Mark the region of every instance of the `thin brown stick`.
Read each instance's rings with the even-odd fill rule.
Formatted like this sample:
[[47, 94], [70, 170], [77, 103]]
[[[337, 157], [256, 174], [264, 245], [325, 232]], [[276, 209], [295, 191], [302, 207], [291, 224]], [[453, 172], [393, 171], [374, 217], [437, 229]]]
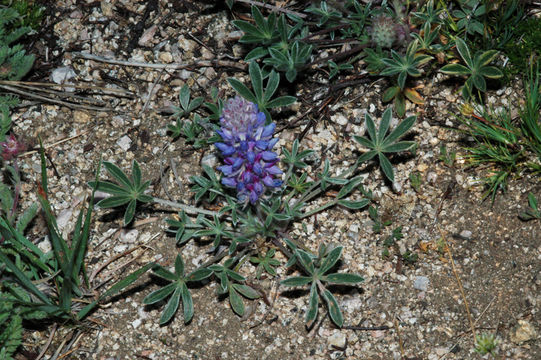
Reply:
[[474, 344], [475, 344], [477, 338], [476, 335], [475, 327], [469, 307], [468, 301], [467, 301], [463, 287], [462, 283], [456, 269], [453, 257], [451, 251], [450, 244], [447, 242], [445, 234], [438, 224], [438, 229], [441, 235], [442, 239], [445, 244], [446, 249], [452, 268], [452, 270], [457, 281], [458, 287], [459, 285], [459, 290], [463, 299], [467, 315], [470, 325], [473, 336]]
[[80, 58], [117, 65], [139, 67], [143, 67], [155, 69], [175, 70], [188, 69], [196, 67], [229, 67], [238, 69], [244, 71], [247, 69], [247, 65], [225, 60], [203, 60], [190, 63], [173, 63], [169, 64], [136, 62], [112, 59], [90, 54], [78, 52], [74, 52], [73, 55]]
[[23, 96], [32, 98], [40, 100], [46, 102], [68, 107], [74, 109], [81, 109], [99, 111], [110, 111], [115, 110], [106, 106], [98, 107], [94, 106], [71, 103], [52, 98], [39, 95], [24, 91], [12, 86], [4, 85], [0, 84], [0, 88], [8, 91], [16, 93]]
[[120, 254], [118, 254], [109, 259], [104, 263], [94, 270], [90, 277], [89, 278], [89, 282], [92, 283], [94, 279], [97, 275], [100, 272], [106, 267], [113, 262], [119, 259], [120, 258], [125, 256], [140, 248], [144, 246], [145, 245], [139, 245], [131, 249], [127, 250]]
[[235, 0], [236, 2], [240, 2], [245, 3], [250, 5], [254, 5], [266, 8], [271, 10], [288, 14], [297, 16], [303, 19], [307, 17], [307, 15], [294, 11], [283, 8], [278, 7], [268, 4], [257, 1], [249, 0]]
[[52, 328], [51, 333], [49, 337], [47, 342], [44, 347], [40, 352], [38, 356], [37, 356], [35, 360], [40, 360], [45, 354], [51, 343], [57, 328], [57, 324], [55, 323], [54, 323]]
[[93, 90], [97, 90], [105, 92], [115, 93], [119, 95], [124, 95], [132, 97], [136, 95], [132, 92], [124, 89], [111, 88], [82, 84], [58, 84], [54, 83], [32, 82], [16, 81], [0, 80], [0, 85], [10, 85], [17, 86], [24, 85], [42, 87], [51, 87], [72, 88]]
[[[73, 136], [62, 139], [54, 143], [47, 145], [44, 146], [44, 149], [48, 149], [52, 147], [56, 147], [58, 145], [72, 140], [83, 135], [84, 135], [90, 131], [91, 130], [87, 130]], [[38, 150], [32, 150], [19, 155], [22, 156], [27, 156], [38, 152]]]
[[394, 326], [397, 333], [398, 338], [399, 342], [399, 347], [402, 359], [405, 359], [405, 352], [403, 346], [403, 344], [399, 328], [399, 324], [397, 319], [395, 317], [394, 322]]

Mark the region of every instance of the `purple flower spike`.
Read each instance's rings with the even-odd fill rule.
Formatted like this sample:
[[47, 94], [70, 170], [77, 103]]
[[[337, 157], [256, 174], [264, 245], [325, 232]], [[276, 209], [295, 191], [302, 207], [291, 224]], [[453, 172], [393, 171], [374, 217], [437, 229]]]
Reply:
[[239, 201], [249, 201], [254, 205], [264, 193], [266, 188], [276, 188], [282, 186], [282, 181], [275, 177], [283, 172], [276, 165], [279, 160], [275, 152], [271, 151], [273, 147], [277, 142], [279, 138], [272, 138], [276, 125], [272, 123], [265, 126], [265, 114], [259, 111], [257, 105], [238, 96], [226, 102], [220, 119], [221, 129], [216, 132], [222, 138], [222, 142], [214, 143], [224, 158], [225, 165], [217, 168], [223, 173], [222, 184], [231, 187], [236, 188]]

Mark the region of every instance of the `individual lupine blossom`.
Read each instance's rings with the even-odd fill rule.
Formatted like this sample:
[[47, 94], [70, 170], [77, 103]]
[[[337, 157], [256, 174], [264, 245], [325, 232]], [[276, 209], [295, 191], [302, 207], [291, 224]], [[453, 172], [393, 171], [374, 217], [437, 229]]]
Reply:
[[25, 145], [22, 142], [18, 141], [16, 137], [11, 133], [4, 142], [0, 142], [0, 145], [3, 159], [7, 161], [17, 156], [26, 149]]
[[217, 167], [223, 173], [222, 184], [236, 188], [238, 200], [245, 202], [249, 200], [252, 204], [256, 203], [266, 188], [275, 188], [282, 185], [282, 181], [275, 177], [283, 173], [276, 164], [279, 160], [277, 154], [271, 150], [279, 138], [272, 138], [275, 128], [275, 124], [271, 123], [265, 126], [266, 115], [258, 110], [257, 105], [237, 96], [226, 102], [220, 120], [221, 130], [217, 131], [223, 141], [215, 143], [224, 158], [225, 165]]

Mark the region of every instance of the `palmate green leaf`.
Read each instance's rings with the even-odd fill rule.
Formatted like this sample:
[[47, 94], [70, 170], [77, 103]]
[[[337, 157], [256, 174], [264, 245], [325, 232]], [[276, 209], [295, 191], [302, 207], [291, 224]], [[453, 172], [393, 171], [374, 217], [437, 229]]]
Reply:
[[272, 100], [267, 103], [266, 106], [268, 108], [283, 107], [288, 106], [292, 104], [296, 101], [296, 97], [285, 95], [287, 96], [282, 96]]
[[181, 292], [183, 307], [184, 322], [187, 323], [192, 319], [194, 313], [194, 309], [193, 300], [190, 292], [185, 283], [183, 283], [179, 286], [181, 287]]
[[368, 134], [371, 140], [377, 145], [379, 144], [378, 139], [376, 135], [376, 127], [374, 122], [371, 116], [367, 113], [365, 115], [365, 121]]
[[131, 222], [132, 221], [135, 214], [136, 204], [136, 200], [131, 200], [128, 204], [125, 211], [124, 216], [124, 220], [123, 218], [124, 224], [125, 226]]
[[337, 301], [333, 295], [331, 294], [329, 290], [325, 289], [323, 293], [323, 297], [326, 301], [329, 313], [331, 319], [338, 327], [342, 327], [343, 323], [343, 317]]
[[382, 115], [382, 120], [380, 124], [377, 136], [377, 141], [378, 143], [382, 143], [384, 139], [384, 137], [387, 132], [389, 128], [392, 117], [392, 108], [390, 107], [386, 109]]
[[239, 20], [233, 20], [231, 23], [246, 34], [238, 41], [244, 43], [254, 43], [262, 41], [266, 36], [255, 26], [245, 21]]
[[180, 278], [184, 276], [184, 263], [180, 254], [178, 254], [175, 260], [175, 274]]
[[301, 264], [306, 271], [310, 274], [314, 274], [315, 269], [314, 268], [313, 259], [309, 253], [303, 250], [297, 248], [296, 253], [298, 258]]
[[364, 281], [364, 278], [359, 275], [355, 274], [341, 273], [333, 273], [323, 277], [322, 280], [328, 283], [341, 285], [356, 284]]
[[257, 103], [261, 103], [263, 99], [263, 80], [260, 68], [259, 67], [255, 61], [251, 61], [249, 65], [249, 73], [251, 80], [252, 84], [252, 88], [255, 94], [256, 99], [258, 100]]
[[383, 151], [387, 153], [390, 153], [403, 151], [411, 149], [416, 143], [412, 141], [401, 141], [390, 145], [383, 147]]
[[109, 208], [121, 206], [126, 204], [133, 200], [128, 197], [124, 196], [113, 196], [100, 200], [97, 204], [99, 207], [104, 208]]
[[136, 188], [140, 188], [141, 186], [141, 178], [142, 176], [141, 172], [140, 167], [137, 161], [133, 160], [132, 165], [132, 176], [133, 186]]
[[182, 289], [180, 286], [176, 286], [173, 294], [170, 298], [165, 307], [164, 311], [163, 311], [159, 321], [159, 325], [163, 325], [170, 321], [176, 312], [179, 306]]
[[471, 78], [472, 81], [474, 86], [478, 89], [484, 92], [486, 91], [486, 83], [482, 75], [474, 74]]
[[386, 177], [392, 182], [394, 182], [394, 172], [391, 164], [387, 157], [382, 153], [378, 153], [378, 155], [380, 166]]
[[400, 122], [397, 126], [385, 139], [382, 144], [383, 148], [389, 145], [397, 140], [401, 137], [412, 127], [415, 122], [416, 118], [415, 116], [411, 116]]
[[154, 304], [158, 302], [163, 300], [174, 292], [178, 285], [176, 282], [173, 282], [168, 284], [160, 289], [154, 291], [148, 295], [143, 299], [143, 304], [148, 305]]
[[457, 37], [455, 40], [456, 47], [460, 55], [464, 61], [468, 66], [471, 70], [474, 66], [474, 64], [471, 57], [469, 49], [465, 41], [460, 38]]
[[244, 316], [245, 309], [244, 304], [241, 297], [233, 287], [229, 287], [229, 299], [231, 307], [236, 314], [240, 316]]
[[484, 52], [476, 54], [475, 57], [475, 63], [479, 68], [483, 67], [487, 65], [495, 59], [499, 53], [497, 50], [489, 50]]
[[400, 91], [400, 87], [398, 86], [392, 86], [385, 91], [382, 97], [382, 102], [388, 102], [392, 100]]
[[338, 205], [340, 205], [352, 210], [357, 210], [365, 207], [370, 203], [370, 199], [361, 199], [363, 200], [356, 201], [344, 200], [340, 200], [338, 201]]
[[485, 77], [492, 79], [498, 79], [502, 77], [503, 77], [503, 75], [502, 71], [497, 68], [493, 66], [484, 66], [479, 70], [479, 74]]
[[368, 161], [375, 157], [378, 153], [377, 151], [373, 150], [372, 150], [362, 154], [358, 159], [357, 162], [360, 164], [364, 162]]
[[291, 277], [284, 280], [280, 282], [281, 285], [288, 286], [302, 286], [307, 284], [311, 282], [312, 281], [312, 277], [300, 276], [296, 276], [298, 277]]
[[[126, 188], [131, 188], [132, 185], [129, 179], [119, 167], [112, 163], [104, 160], [103, 164], [106, 169], [111, 176], [119, 182]], [[132, 164], [132, 170], [133, 168], [133, 162]]]
[[91, 188], [104, 192], [114, 195], [129, 195], [129, 193], [125, 188], [111, 182], [107, 181], [91, 181], [87, 183]]
[[353, 137], [355, 141], [356, 141], [362, 146], [371, 149], [375, 148], [375, 146], [374, 142], [364, 137], [356, 135], [353, 136]]
[[211, 270], [207, 268], [202, 268], [196, 270], [192, 272], [186, 277], [186, 281], [191, 282], [195, 282], [200, 281], [207, 278], [212, 274], [212, 270]]
[[330, 270], [337, 262], [340, 259], [343, 248], [343, 247], [339, 246], [335, 248], [325, 257], [325, 258], [322, 263], [319, 269], [318, 268], [318, 273], [320, 276], [324, 274]]
[[162, 266], [158, 264], [157, 264], [152, 270], [154, 274], [164, 279], [172, 281], [175, 281], [179, 279], [179, 276], [173, 273], [166, 269]]
[[404, 94], [403, 92], [400, 92], [395, 96], [394, 101], [394, 108], [396, 112], [399, 117], [403, 117], [405, 115], [406, 107], [406, 103], [405, 99]]
[[228, 82], [233, 88], [236, 91], [243, 97], [247, 100], [254, 103], [257, 103], [257, 99], [255, 95], [241, 82], [238, 80], [234, 78], [228, 78], [227, 80]]
[[244, 284], [232, 284], [233, 288], [245, 297], [252, 300], [261, 297], [261, 294], [257, 291], [251, 287]]
[[254, 61], [260, 58], [264, 57], [268, 55], [268, 51], [266, 48], [262, 47], [257, 47], [251, 51], [246, 55], [244, 60], [245, 62], [249, 62]]
[[316, 282], [313, 282], [311, 286], [309, 300], [309, 305], [308, 310], [306, 314], [305, 320], [307, 328], [311, 328], [315, 321], [317, 317], [318, 311], [319, 299], [317, 290], [317, 286]]
[[273, 70], [270, 71], [268, 78], [267, 83], [264, 94], [263, 95], [263, 102], [268, 105], [267, 106], [269, 108], [268, 103], [276, 91], [279, 85], [280, 80], [280, 76]]
[[471, 75], [471, 70], [465, 66], [460, 64], [449, 64], [444, 66], [439, 70], [442, 72], [446, 74], [461, 76]]

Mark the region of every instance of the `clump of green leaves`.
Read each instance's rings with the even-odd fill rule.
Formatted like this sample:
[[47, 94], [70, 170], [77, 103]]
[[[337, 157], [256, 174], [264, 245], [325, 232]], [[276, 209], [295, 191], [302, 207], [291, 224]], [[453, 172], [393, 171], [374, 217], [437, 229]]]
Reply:
[[466, 66], [459, 64], [447, 64], [439, 70], [444, 73], [459, 76], [468, 76], [462, 90], [462, 97], [467, 100], [472, 97], [474, 87], [482, 92], [486, 92], [486, 83], [485, 78], [494, 79], [502, 78], [503, 74], [497, 67], [487, 65], [492, 62], [498, 54], [497, 50], [477, 51], [472, 59], [468, 46], [465, 41], [457, 37], [455, 41], [457, 50]]
[[112, 196], [99, 201], [97, 205], [103, 208], [109, 208], [126, 205], [126, 209], [124, 215], [124, 224], [127, 225], [132, 221], [134, 216], [137, 202], [145, 203], [152, 201], [152, 197], [144, 193], [150, 184], [150, 181], [142, 182], [141, 177], [141, 171], [138, 162], [134, 160], [132, 164], [131, 179], [119, 168], [111, 162], [102, 162], [107, 171], [120, 184], [116, 184], [109, 181], [93, 181], [89, 182], [89, 186], [96, 190], [111, 194]]
[[536, 198], [533, 193], [530, 192], [528, 195], [528, 201], [529, 207], [526, 211], [522, 212], [519, 216], [520, 220], [527, 221], [535, 219], [541, 219], [541, 210], [538, 205], [538, 202]]
[[[53, 250], [46, 253], [31, 241], [27, 239], [21, 231], [11, 225], [4, 216], [0, 216], [0, 232], [2, 236], [2, 245], [0, 249], [1, 278], [2, 287], [0, 291], [3, 297], [2, 301], [13, 306], [15, 314], [25, 312], [25, 318], [46, 318], [54, 321], [75, 322], [82, 320], [102, 301], [119, 292], [133, 282], [154, 264], [144, 266], [115, 284], [97, 298], [89, 302], [83, 299], [90, 287], [85, 264], [85, 257], [90, 236], [90, 229], [94, 191], [90, 197], [90, 204], [87, 210], [81, 210], [77, 218], [74, 229], [69, 242], [61, 235], [48, 198], [48, 184], [45, 157], [42, 149], [41, 156], [41, 181], [38, 196], [48, 228], [48, 236]], [[80, 306], [81, 302], [86, 302], [87, 306]]]
[[[509, 177], [527, 169], [535, 173], [541, 172], [541, 127], [539, 111], [541, 100], [540, 96], [541, 90], [539, 70], [531, 70], [524, 82], [526, 99], [525, 104], [519, 111], [521, 120], [519, 124], [514, 121], [508, 111], [493, 114], [484, 108], [481, 116], [474, 115], [472, 119], [463, 118], [464, 122], [467, 126], [470, 134], [477, 145], [467, 148], [469, 154], [467, 158], [473, 165], [486, 164], [492, 164], [491, 173], [483, 180], [488, 189], [484, 197], [490, 196], [493, 202], [498, 190], [505, 190]], [[539, 69], [532, 66], [531, 69]]]
[[335, 267], [341, 256], [342, 250], [342, 246], [332, 247], [321, 244], [317, 256], [290, 244], [295, 253], [296, 264], [306, 276], [296, 276], [283, 280], [281, 284], [287, 286], [299, 286], [310, 285], [309, 305], [305, 319], [308, 328], [312, 327], [317, 317], [320, 297], [324, 299], [332, 321], [340, 328], [343, 324], [343, 317], [337, 301], [330, 291], [326, 288], [326, 284], [350, 285], [362, 282], [364, 279], [360, 276], [356, 274], [340, 273], [327, 273]]
[[520, 73], [528, 70], [529, 59], [532, 55], [536, 56], [540, 56], [541, 42], [541, 18], [535, 17], [531, 17], [522, 21], [516, 26], [516, 30], [513, 39], [516, 41], [509, 42], [504, 46], [504, 51], [513, 67], [509, 70], [513, 73]]
[[365, 119], [368, 137], [354, 135], [354, 139], [361, 145], [369, 149], [359, 158], [359, 162], [369, 161], [377, 155], [380, 167], [388, 180], [394, 182], [394, 172], [391, 163], [385, 154], [388, 153], [394, 153], [409, 150], [416, 144], [412, 141], [396, 141], [406, 134], [408, 130], [412, 127], [416, 119], [416, 116], [410, 116], [398, 124], [395, 129], [388, 135], [392, 117], [392, 108], [389, 107], [384, 111], [380, 125], [377, 131], [374, 121], [370, 115], [366, 112]]
[[212, 273], [211, 269], [201, 268], [187, 274], [186, 275], [184, 263], [180, 254], [175, 259], [174, 273], [160, 265], [156, 265], [152, 270], [155, 275], [170, 282], [170, 283], [162, 288], [151, 293], [144, 298], [143, 303], [146, 305], [151, 305], [170, 297], [167, 303], [160, 319], [160, 326], [170, 321], [176, 312], [178, 308], [181, 299], [182, 299], [184, 320], [187, 324], [192, 318], [194, 313], [193, 300], [186, 283], [193, 282], [199, 282], [209, 277]]
[[280, 81], [280, 76], [274, 71], [269, 71], [265, 88], [263, 85], [264, 77], [260, 67], [255, 61], [251, 61], [249, 65], [249, 73], [252, 86], [252, 91], [240, 81], [234, 78], [229, 78], [228, 81], [231, 86], [243, 97], [247, 100], [257, 104], [259, 110], [265, 114], [268, 122], [272, 119], [268, 109], [279, 107], [289, 106], [296, 101], [295, 97], [287, 95], [272, 99], [273, 96], [278, 88]]
[[27, 55], [22, 45], [18, 44], [12, 46], [12, 44], [24, 35], [31, 31], [31, 27], [18, 27], [10, 30], [9, 26], [19, 18], [19, 14], [14, 8], [0, 8], [0, 79], [5, 80], [19, 80], [29, 72], [34, 62], [34, 55]]
[[494, 355], [495, 351], [496, 351], [498, 342], [496, 336], [493, 334], [486, 333], [482, 333], [476, 337], [475, 347], [475, 351], [481, 355], [489, 354]]

